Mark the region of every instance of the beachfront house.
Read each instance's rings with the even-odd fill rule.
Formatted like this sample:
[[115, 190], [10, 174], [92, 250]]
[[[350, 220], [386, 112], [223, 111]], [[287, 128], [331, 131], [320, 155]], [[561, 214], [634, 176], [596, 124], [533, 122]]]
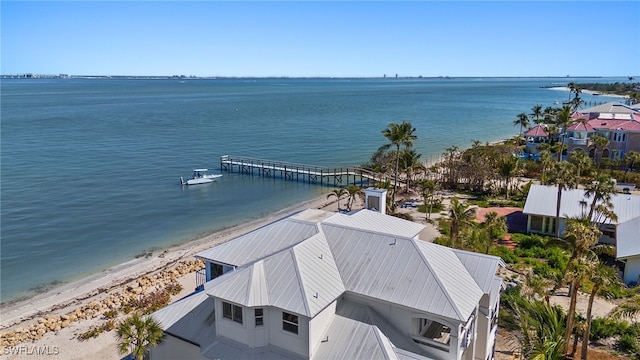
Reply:
[[[583, 151], [593, 158], [599, 157], [613, 159], [623, 159], [629, 151], [640, 152], [640, 112], [633, 108], [624, 104], [616, 102], [612, 102], [575, 112], [572, 116], [574, 123], [566, 129], [564, 139], [568, 153], [575, 151]], [[599, 150], [595, 148], [592, 139], [596, 134], [609, 140], [608, 145]], [[596, 150], [602, 152], [597, 154]]]
[[167, 339], [151, 351], [151, 359], [359, 359], [493, 359], [500, 293], [503, 282], [495, 273], [504, 262], [497, 257], [448, 248], [428, 242], [438, 235], [434, 228], [365, 209], [347, 214], [309, 209], [277, 221], [198, 254], [207, 264], [207, 280], [199, 291], [152, 314], [161, 324]]
[[525, 153], [529, 155], [534, 155], [540, 153], [540, 145], [548, 142], [549, 138], [549, 133], [544, 125], [538, 124], [525, 132], [524, 136], [526, 140], [525, 147]]
[[[624, 280], [626, 284], [637, 283], [640, 275], [640, 239], [639, 235], [640, 217], [640, 195], [618, 193], [612, 196], [611, 201], [615, 213], [618, 219], [614, 221], [599, 214], [594, 214], [593, 220], [597, 222], [602, 233], [600, 242], [615, 245], [617, 252], [617, 258], [625, 263], [624, 270]], [[567, 219], [581, 217], [587, 214], [593, 198], [586, 195], [583, 189], [564, 189], [561, 196], [560, 217], [558, 224], [555, 223], [558, 188], [554, 186], [532, 185], [529, 191], [523, 212], [528, 217], [527, 224], [527, 232], [551, 236], [555, 236], [556, 226], [560, 227], [560, 234], [564, 231]]]

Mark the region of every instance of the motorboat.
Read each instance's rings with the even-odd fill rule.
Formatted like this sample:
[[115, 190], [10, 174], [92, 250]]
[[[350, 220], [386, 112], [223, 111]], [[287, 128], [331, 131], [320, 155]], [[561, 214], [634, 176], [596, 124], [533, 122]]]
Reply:
[[223, 176], [220, 174], [207, 174], [208, 169], [194, 169], [193, 174], [191, 178], [186, 180], [182, 177], [180, 179], [182, 185], [191, 185], [204, 184], [214, 182], [218, 178]]

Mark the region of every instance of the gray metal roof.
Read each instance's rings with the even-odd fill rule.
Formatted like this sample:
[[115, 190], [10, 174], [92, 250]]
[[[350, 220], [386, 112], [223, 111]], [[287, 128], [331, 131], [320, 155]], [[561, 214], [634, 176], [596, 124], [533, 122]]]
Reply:
[[579, 112], [584, 114], [591, 113], [614, 113], [621, 114], [638, 113], [638, 111], [631, 107], [627, 105], [623, 104], [619, 102], [609, 102], [604, 104], [598, 105], [590, 108], [579, 110]]
[[215, 334], [213, 313], [214, 309], [214, 299], [210, 297], [204, 292], [199, 292], [171, 304], [161, 309], [150, 315], [154, 319], [159, 322], [163, 330], [170, 334], [200, 345], [204, 345], [210, 343]]
[[418, 240], [373, 233], [324, 224], [323, 229], [333, 253], [336, 263], [346, 289], [345, 290], [423, 311], [462, 321], [466, 321], [477, 305], [482, 295], [481, 290], [451, 249]]
[[619, 225], [617, 228], [616, 258], [625, 258], [640, 255], [640, 216]]
[[[529, 192], [523, 211], [524, 214], [539, 215], [551, 217], [555, 217], [556, 211], [557, 187], [540, 185], [532, 185]], [[612, 196], [611, 201], [618, 219], [617, 223], [621, 224], [633, 218], [640, 216], [640, 196], [636, 195], [622, 194], [616, 194]], [[563, 190], [561, 200], [560, 216], [564, 218], [579, 217], [584, 212], [580, 201], [586, 201], [587, 205], [591, 203], [592, 197], [586, 197], [584, 189], [570, 189], [568, 190]], [[612, 223], [608, 219], [605, 223]]]
[[504, 267], [506, 266], [503, 260], [499, 257], [472, 252], [454, 249], [452, 249], [481, 289], [486, 294], [490, 294], [498, 267]]
[[314, 235], [319, 231], [316, 224], [297, 220], [290, 218], [285, 218], [233, 239], [232, 240], [196, 254], [196, 257], [221, 263], [236, 266], [240, 266], [260, 259], [294, 245]]
[[204, 350], [203, 349], [202, 355], [208, 359], [223, 360], [300, 360], [306, 358], [297, 354], [272, 346], [261, 347], [252, 349], [245, 345], [226, 339], [220, 339]]
[[317, 234], [309, 239], [292, 247], [249, 265], [239, 268], [235, 271], [223, 275], [221, 281], [214, 287], [207, 291], [212, 296], [245, 306], [252, 307], [273, 306], [290, 312], [309, 317], [313, 317], [343, 293], [345, 289], [331, 252], [323, 234]]
[[370, 232], [374, 232], [412, 238], [419, 234], [425, 227], [424, 225], [365, 209], [349, 214], [337, 214], [323, 221], [323, 224], [329, 224], [363, 230]]

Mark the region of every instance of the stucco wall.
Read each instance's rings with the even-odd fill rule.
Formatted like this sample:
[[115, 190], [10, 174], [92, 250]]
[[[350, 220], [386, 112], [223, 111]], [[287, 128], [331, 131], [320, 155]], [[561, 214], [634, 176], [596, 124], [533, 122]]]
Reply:
[[626, 284], [639, 282], [638, 281], [640, 274], [640, 256], [635, 256], [637, 257], [632, 257], [626, 260], [624, 275], [624, 281]]

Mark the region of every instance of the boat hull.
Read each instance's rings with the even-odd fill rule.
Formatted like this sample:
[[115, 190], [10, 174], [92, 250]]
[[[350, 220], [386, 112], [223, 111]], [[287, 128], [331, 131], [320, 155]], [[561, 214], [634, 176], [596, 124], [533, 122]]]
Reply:
[[213, 182], [218, 178], [222, 177], [222, 175], [206, 175], [202, 177], [189, 179], [185, 180], [181, 178], [181, 181], [182, 185], [194, 185], [205, 184]]

